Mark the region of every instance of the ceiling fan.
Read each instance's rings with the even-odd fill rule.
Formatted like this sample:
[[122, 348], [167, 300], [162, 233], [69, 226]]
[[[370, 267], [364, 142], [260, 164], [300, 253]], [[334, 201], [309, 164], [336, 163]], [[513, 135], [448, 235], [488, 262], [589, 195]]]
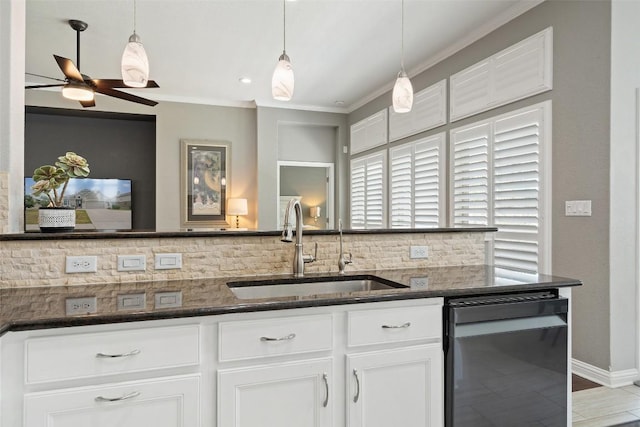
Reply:
[[[25, 73], [27, 74], [54, 80], [57, 80], [63, 83], [25, 86], [25, 89], [34, 89], [52, 87], [62, 87], [63, 96], [71, 99], [78, 100], [83, 107], [91, 107], [95, 106], [94, 94], [96, 92], [105, 95], [150, 106], [156, 106], [157, 102], [144, 98], [117, 90], [120, 88], [130, 88], [122, 80], [114, 79], [94, 79], [80, 72], [80, 33], [88, 27], [88, 24], [79, 20], [69, 20], [68, 22], [71, 28], [76, 31], [77, 47], [77, 66], [69, 59], [57, 55], [53, 55], [58, 65], [66, 78], [64, 80], [30, 73]], [[145, 88], [155, 88], [160, 87], [153, 81], [149, 79]]]

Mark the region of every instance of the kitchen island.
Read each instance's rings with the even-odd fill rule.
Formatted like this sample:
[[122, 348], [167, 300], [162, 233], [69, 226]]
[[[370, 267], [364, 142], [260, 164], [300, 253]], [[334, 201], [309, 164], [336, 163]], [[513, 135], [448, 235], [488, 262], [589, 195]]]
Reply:
[[[444, 426], [443, 304], [447, 298], [480, 295], [526, 294], [547, 290], [569, 296], [571, 287], [581, 285], [577, 280], [502, 269], [481, 265], [356, 271], [346, 275], [314, 273], [305, 276], [304, 281], [359, 279], [374, 279], [394, 286], [383, 289], [240, 300], [227, 285], [288, 283], [300, 281], [289, 275], [253, 276], [0, 289], [0, 321], [3, 334], [0, 339], [1, 427], [44, 426], [51, 420], [66, 426], [87, 426], [100, 422], [122, 426], [246, 426], [273, 425], [318, 426]], [[66, 316], [67, 299], [95, 297], [96, 313]], [[122, 305], [122, 295], [134, 302], [144, 301], [142, 309]], [[162, 297], [170, 297], [170, 307], [160, 309]]]

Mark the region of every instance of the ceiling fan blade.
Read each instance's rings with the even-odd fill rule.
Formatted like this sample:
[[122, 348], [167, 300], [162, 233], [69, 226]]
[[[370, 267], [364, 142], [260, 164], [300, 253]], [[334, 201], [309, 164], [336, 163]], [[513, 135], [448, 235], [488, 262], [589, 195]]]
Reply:
[[[114, 79], [92, 79], [92, 82], [99, 88], [130, 88], [122, 80]], [[152, 80], [148, 80], [147, 85], [141, 88], [137, 88], [135, 89], [152, 88], [157, 88], [159, 87], [156, 82]]]
[[95, 91], [102, 94], [133, 102], [134, 102], [150, 106], [154, 106], [158, 104], [158, 102], [147, 99], [134, 95], [109, 88], [103, 87], [96, 87]]
[[57, 78], [55, 78], [38, 74], [25, 72], [26, 76], [27, 75], [44, 78], [46, 79], [59, 81], [61, 82], [65, 82], [65, 80]]
[[57, 87], [61, 87], [65, 85], [63, 84], [48, 84], [44, 85], [37, 85], [25, 86], [25, 89], [36, 89], [40, 88]]
[[90, 100], [92, 101], [79, 101], [81, 105], [85, 108], [89, 107], [93, 107], [97, 104], [95, 104], [95, 100]]
[[74, 64], [71, 60], [63, 57], [58, 56], [54, 54], [54, 57], [60, 68], [66, 77], [72, 80], [83, 82], [84, 80], [81, 74]]

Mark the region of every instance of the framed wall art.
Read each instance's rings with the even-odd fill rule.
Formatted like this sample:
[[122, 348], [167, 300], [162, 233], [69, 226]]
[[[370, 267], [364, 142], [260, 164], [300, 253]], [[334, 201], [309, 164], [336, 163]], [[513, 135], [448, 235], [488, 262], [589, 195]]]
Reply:
[[216, 227], [225, 228], [229, 226], [226, 220], [226, 202], [229, 185], [228, 181], [230, 160], [230, 143], [225, 141], [199, 140], [181, 139], [181, 214], [183, 227]]

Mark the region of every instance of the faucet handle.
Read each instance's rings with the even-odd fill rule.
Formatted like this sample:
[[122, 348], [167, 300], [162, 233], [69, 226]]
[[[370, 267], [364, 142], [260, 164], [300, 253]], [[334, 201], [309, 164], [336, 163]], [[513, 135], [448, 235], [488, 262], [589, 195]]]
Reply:
[[315, 242], [315, 248], [314, 255], [307, 255], [303, 254], [303, 259], [304, 263], [311, 263], [317, 260], [317, 256], [318, 244], [319, 243]]
[[345, 263], [348, 264], [354, 263], [353, 262], [352, 257], [352, 253], [350, 252], [348, 253], [349, 257], [347, 261], [347, 259], [345, 259]]

